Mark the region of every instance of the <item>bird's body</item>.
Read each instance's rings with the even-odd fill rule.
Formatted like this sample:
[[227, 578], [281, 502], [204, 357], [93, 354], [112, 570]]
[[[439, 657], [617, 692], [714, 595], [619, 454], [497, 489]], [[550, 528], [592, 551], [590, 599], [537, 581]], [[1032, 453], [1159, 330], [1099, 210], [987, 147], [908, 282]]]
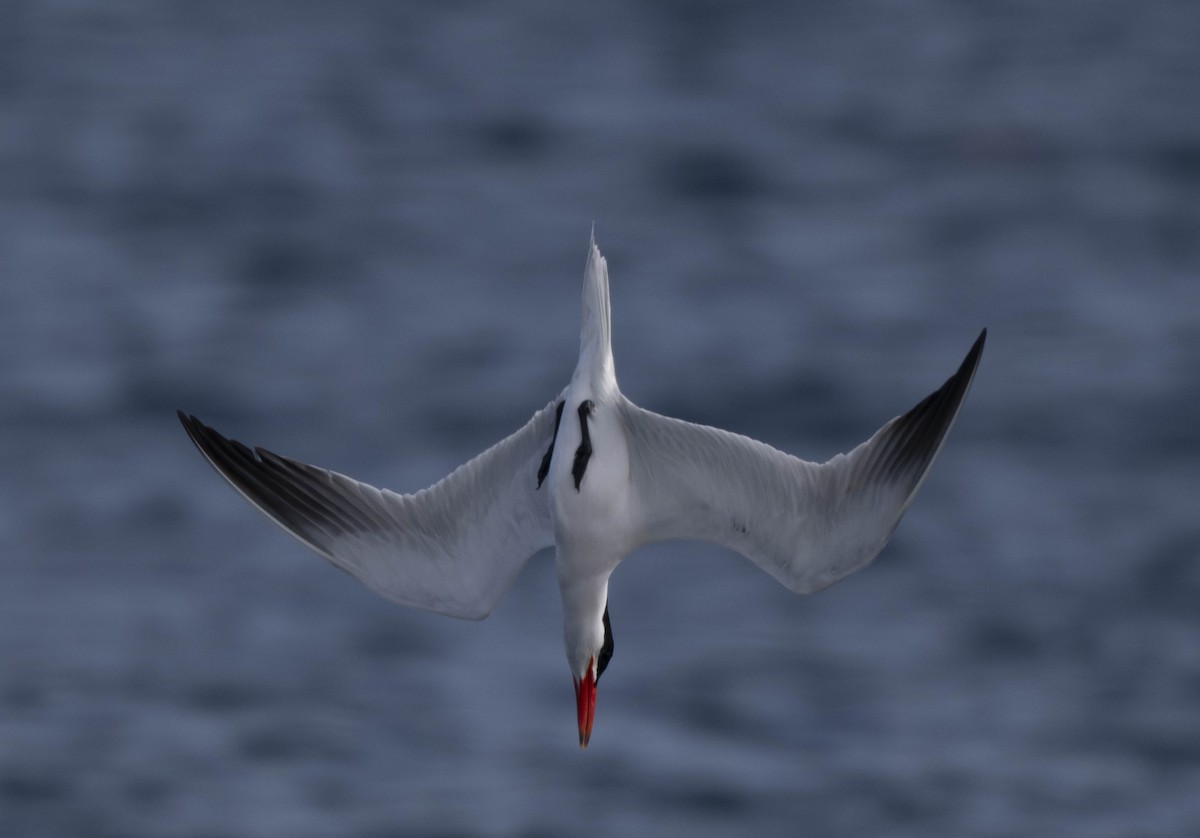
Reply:
[[553, 545], [564, 614], [564, 642], [576, 689], [581, 745], [586, 745], [592, 728], [596, 683], [614, 651], [608, 608], [608, 577], [638, 545], [677, 538], [709, 540], [741, 553], [793, 591], [816, 592], [870, 562], [883, 547], [928, 471], [971, 383], [986, 333], [981, 334], [957, 373], [937, 391], [850, 452], [819, 465], [800, 460], [746, 437], [653, 414], [634, 405], [618, 389], [612, 353], [607, 265], [593, 241], [585, 271], [580, 356], [569, 385], [521, 429], [431, 487], [411, 495], [401, 495], [227, 439], [192, 417], [179, 414], [190, 436], [210, 463], [248, 500], [296, 538], [379, 593], [401, 603], [460, 617], [479, 619], [488, 615], [530, 556]]
[[623, 558], [638, 546], [632, 496], [628, 490], [630, 470], [626, 433], [619, 410], [622, 397], [617, 384], [611, 348], [610, 313], [606, 264], [593, 244], [585, 274], [580, 355], [574, 374], [563, 396], [564, 408], [550, 469], [548, 489], [555, 536], [557, 573], [563, 604], [565, 646], [577, 680], [586, 677], [590, 659], [603, 644], [610, 629], [604, 624], [609, 576]]

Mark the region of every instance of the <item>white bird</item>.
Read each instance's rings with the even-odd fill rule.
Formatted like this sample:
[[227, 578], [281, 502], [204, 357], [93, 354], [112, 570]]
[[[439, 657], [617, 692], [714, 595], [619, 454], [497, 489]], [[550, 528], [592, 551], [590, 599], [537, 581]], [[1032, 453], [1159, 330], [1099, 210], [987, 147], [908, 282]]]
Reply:
[[975, 372], [987, 332], [983, 330], [955, 374], [943, 386], [853, 450], [821, 464], [804, 461], [744, 436], [659, 415], [635, 406], [619, 391], [611, 352], [609, 287], [606, 261], [592, 239], [584, 275], [580, 355], [568, 387], [517, 431], [427, 489], [402, 495], [225, 438], [193, 417], [178, 413], [186, 431], [207, 460], [243, 497], [295, 538], [378, 593], [399, 603], [461, 618], [482, 619], [492, 611], [530, 556], [553, 545], [563, 606], [565, 647], [575, 686], [580, 746], [587, 747], [593, 724], [597, 682], [611, 659], [614, 645], [607, 607], [609, 574], [639, 545], [673, 539], [708, 540], [740, 553], [795, 593], [815, 593], [868, 564], [881, 551], [927, 474], [957, 414]]

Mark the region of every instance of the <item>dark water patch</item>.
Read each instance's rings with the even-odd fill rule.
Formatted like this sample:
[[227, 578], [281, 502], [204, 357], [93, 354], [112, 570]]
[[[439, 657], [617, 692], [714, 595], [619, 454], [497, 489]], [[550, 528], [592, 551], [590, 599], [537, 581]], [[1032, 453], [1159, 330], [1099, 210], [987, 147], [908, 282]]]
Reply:
[[336, 67], [324, 75], [315, 97], [328, 115], [331, 122], [336, 123], [358, 139], [364, 148], [373, 148], [389, 139], [388, 115], [378, 93], [371, 87], [369, 79], [347, 67]]
[[1153, 729], [1147, 729], [1147, 725], [1136, 723], [1122, 724], [1118, 716], [1081, 730], [1077, 745], [1081, 750], [1105, 753], [1138, 759], [1148, 767], [1157, 770], [1172, 772], [1188, 769], [1200, 771], [1200, 734], [1190, 722], [1174, 726], [1155, 723]]
[[[647, 16], [647, 22], [641, 24], [657, 34], [662, 41], [657, 56], [658, 69], [672, 89], [699, 91], [707, 90], [722, 77], [723, 60], [727, 58], [730, 33], [744, 29], [753, 18], [754, 9], [720, 2], [683, 2], [672, 0], [668, 2], [651, 4], [639, 9], [639, 14]], [[771, 21], [778, 25], [777, 15], [781, 10], [771, 3]], [[814, 4], [803, 4], [807, 8]]]
[[1187, 768], [1194, 769], [1200, 765], [1200, 738], [1193, 732], [1180, 731], [1139, 737], [1132, 742], [1132, 749], [1150, 765], [1160, 769], [1172, 771]]
[[1135, 590], [1145, 604], [1192, 621], [1200, 620], [1200, 531], [1185, 530], [1162, 537], [1136, 569]]
[[633, 686], [637, 693], [636, 703], [652, 716], [673, 722], [703, 733], [728, 737], [741, 741], [772, 741], [776, 733], [768, 723], [752, 714], [732, 696], [733, 685], [729, 679], [713, 676], [711, 668], [695, 667], [680, 672], [667, 683], [658, 683]]
[[357, 654], [376, 661], [389, 660], [400, 660], [429, 657], [437, 651], [436, 646], [428, 635], [409, 630], [393, 622], [380, 622], [366, 627], [355, 634], [351, 641], [351, 648]]
[[874, 812], [881, 822], [917, 824], [927, 822], [938, 823], [954, 808], [957, 797], [952, 788], [942, 788], [921, 778], [914, 778], [914, 782], [908, 783], [899, 780], [875, 775], [867, 777], [856, 777], [851, 780], [852, 796], [857, 799], [863, 812]]
[[140, 809], [151, 808], [161, 808], [175, 795], [176, 787], [172, 781], [164, 777], [134, 777], [124, 781], [122, 785], [122, 797], [132, 806]]
[[9, 108], [27, 88], [32, 64], [26, 53], [36, 47], [36, 42], [31, 42], [31, 21], [35, 16], [34, 10], [25, 4], [15, 3], [0, 5], [0, 98]]
[[1181, 699], [1188, 704], [1192, 706], [1200, 706], [1200, 670], [1179, 676], [1176, 686]]
[[244, 179], [232, 178], [219, 184], [219, 194], [227, 212], [232, 212], [236, 221], [250, 230], [276, 230], [292, 228], [310, 219], [321, 210], [320, 194], [316, 186], [296, 174], [276, 175], [256, 169], [256, 174]]
[[[362, 274], [355, 266], [353, 254], [341, 253], [310, 241], [296, 231], [264, 236], [253, 241], [246, 246], [239, 260], [237, 272], [244, 285], [261, 295], [264, 301], [278, 303], [294, 298], [294, 285], [308, 283], [323, 283], [336, 279], [340, 284]], [[289, 289], [292, 293], [277, 294], [280, 288]]]
[[0, 775], [0, 799], [8, 806], [35, 805], [56, 803], [73, 796], [73, 784], [63, 775], [46, 775], [19, 773]]
[[1200, 223], [1200, 217], [1194, 212], [1190, 215], [1184, 215], [1175, 210], [1159, 213], [1153, 224], [1154, 239], [1165, 260], [1175, 265], [1189, 267], [1193, 264], [1200, 249], [1195, 232]]
[[[46, 702], [46, 690], [38, 684], [14, 680], [14, 682], [7, 685], [0, 694], [0, 702], [7, 710], [15, 712], [33, 710], [43, 706]], [[13, 676], [10, 671], [9, 677]]]
[[880, 109], [864, 102], [846, 102], [841, 108], [822, 123], [821, 127], [840, 145], [845, 146], [850, 145], [877, 146], [890, 139], [886, 114]]
[[239, 756], [252, 762], [284, 764], [308, 760], [329, 761], [340, 761], [348, 756], [347, 743], [338, 742], [298, 720], [292, 723], [282, 722], [262, 723], [248, 727], [237, 736], [236, 751]]
[[520, 838], [560, 838], [562, 832], [548, 827], [534, 826], [525, 828], [514, 834]]
[[476, 833], [436, 827], [414, 831], [411, 827], [405, 826], [401, 827], [385, 825], [383, 826], [373, 826], [354, 833], [355, 838], [478, 838]]
[[[677, 714], [682, 714], [682, 720], [694, 729], [709, 733], [746, 739], [754, 733], [756, 726], [742, 714], [734, 703], [716, 694], [712, 694], [704, 690], [703, 686], [698, 686], [695, 692], [689, 695], [682, 704], [675, 709]], [[758, 734], [765, 735], [767, 731], [759, 729]]]
[[177, 532], [189, 519], [191, 510], [182, 498], [173, 495], [159, 494], [137, 499], [127, 513], [122, 516], [123, 523], [143, 533], [149, 531], [160, 537], [170, 532]]
[[[806, 368], [793, 375], [768, 383], [767, 387], [758, 390], [758, 396], [746, 391], [736, 402], [746, 408], [758, 401], [755, 421], [776, 438], [801, 438], [809, 441], [815, 446], [845, 438], [847, 427], [871, 428], [872, 419], [848, 425], [848, 413], [852, 406], [842, 384], [830, 374]], [[816, 455], [799, 455], [811, 459]]]
[[627, 792], [631, 775], [631, 767], [619, 757], [592, 749], [586, 753], [587, 763], [581, 768], [575, 758], [576, 754], [566, 752], [556, 743], [529, 749], [524, 758], [527, 769], [535, 775], [549, 777], [578, 772], [580, 780], [597, 795], [619, 797]]
[[[704, 385], [687, 382], [678, 390], [668, 389], [655, 394], [653, 410], [658, 413], [720, 428], [761, 440], [770, 440], [777, 448], [795, 440], [802, 440], [806, 450], [788, 451], [806, 460], [835, 454], [835, 446], [849, 447], [846, 438], [847, 426], [875, 429], [870, 425], [878, 416], [853, 423], [846, 416], [854, 407], [846, 398], [846, 392], [832, 375], [811, 370], [800, 370], [788, 377], [724, 383], [718, 394]], [[863, 439], [870, 432], [863, 430]]]
[[1003, 619], [993, 617], [978, 620], [966, 631], [960, 635], [966, 648], [966, 652], [973, 659], [994, 662], [998, 661], [1010, 663], [1033, 660], [1044, 646], [1028, 627]]
[[173, 231], [178, 233], [215, 228], [222, 216], [222, 208], [218, 197], [211, 191], [154, 177], [144, 177], [131, 182], [103, 199], [99, 206], [106, 214], [106, 221], [124, 234], [138, 237], [153, 236]]
[[[479, 838], [480, 832], [460, 830], [445, 826], [429, 825], [414, 829], [411, 825], [398, 826], [388, 825], [374, 825], [353, 833], [354, 838]], [[500, 834], [522, 836], [528, 834], [523, 832], [506, 832]], [[558, 837], [562, 833], [549, 833]]]
[[239, 756], [257, 762], [291, 762], [312, 754], [306, 744], [289, 733], [273, 730], [254, 730], [242, 735], [239, 739], [237, 749]]
[[352, 789], [346, 783], [332, 777], [324, 777], [319, 779], [314, 779], [305, 783], [305, 798], [316, 808], [323, 811], [344, 811], [350, 809], [354, 804], [355, 796]]
[[685, 147], [668, 150], [657, 161], [654, 175], [664, 192], [681, 202], [719, 205], [745, 201], [763, 189], [764, 184], [752, 164], [743, 156], [725, 149], [702, 147]]
[[1184, 185], [1195, 187], [1200, 185], [1200, 144], [1194, 142], [1167, 143], [1149, 152], [1149, 159], [1153, 167], [1167, 183], [1173, 186]]
[[528, 114], [508, 113], [483, 119], [471, 126], [471, 135], [486, 154], [500, 159], [517, 161], [533, 159], [545, 154], [549, 150], [553, 138], [549, 126], [538, 118]]
[[227, 682], [215, 681], [194, 685], [184, 693], [184, 701], [189, 705], [203, 712], [221, 715], [237, 713], [251, 709], [270, 700], [269, 696], [257, 689], [238, 682]]
[[924, 243], [929, 249], [939, 252], [958, 252], [971, 250], [992, 237], [998, 227], [1003, 226], [1006, 220], [992, 212], [972, 208], [956, 207], [952, 211], [939, 213], [928, 216], [923, 220]]
[[717, 818], [730, 820], [741, 818], [752, 809], [753, 802], [750, 796], [743, 792], [709, 783], [686, 782], [660, 788], [654, 796], [661, 805], [685, 811], [705, 819]]

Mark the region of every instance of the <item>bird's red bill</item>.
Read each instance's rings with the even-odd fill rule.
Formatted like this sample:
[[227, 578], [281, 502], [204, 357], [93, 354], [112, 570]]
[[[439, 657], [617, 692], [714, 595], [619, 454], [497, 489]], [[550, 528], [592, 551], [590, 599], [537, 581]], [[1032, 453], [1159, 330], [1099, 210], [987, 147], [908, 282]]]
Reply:
[[580, 748], [586, 748], [589, 740], [593, 724], [596, 701], [596, 684], [594, 676], [594, 662], [590, 660], [584, 679], [575, 681]]

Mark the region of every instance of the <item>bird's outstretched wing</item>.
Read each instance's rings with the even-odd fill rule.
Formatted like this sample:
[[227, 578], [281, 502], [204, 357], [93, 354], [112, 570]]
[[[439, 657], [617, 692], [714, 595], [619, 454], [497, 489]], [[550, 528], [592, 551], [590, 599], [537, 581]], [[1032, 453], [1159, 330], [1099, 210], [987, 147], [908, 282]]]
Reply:
[[349, 477], [229, 440], [194, 417], [178, 413], [184, 428], [206, 459], [239, 493], [294, 537], [383, 596], [403, 604], [458, 617], [480, 619], [487, 616], [532, 554], [555, 543], [546, 492], [538, 490], [538, 467], [554, 433], [555, 407], [553, 402], [535, 414], [525, 426], [424, 491], [405, 495], [372, 487]]
[[822, 464], [809, 463], [743, 436], [654, 414], [625, 402], [634, 511], [640, 516], [640, 542], [646, 543], [678, 538], [712, 541], [742, 554], [790, 589], [800, 593], [816, 592], [868, 564], [881, 551], [922, 482], [957, 414], [975, 372], [986, 337], [984, 329], [955, 374], [943, 386], [905, 414], [888, 422], [867, 442]]

